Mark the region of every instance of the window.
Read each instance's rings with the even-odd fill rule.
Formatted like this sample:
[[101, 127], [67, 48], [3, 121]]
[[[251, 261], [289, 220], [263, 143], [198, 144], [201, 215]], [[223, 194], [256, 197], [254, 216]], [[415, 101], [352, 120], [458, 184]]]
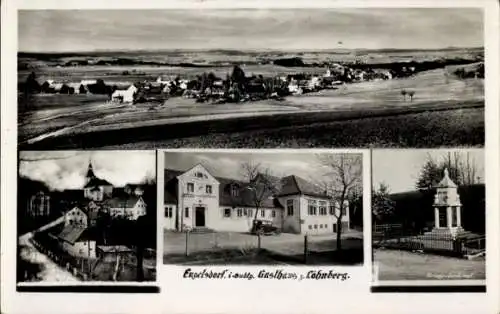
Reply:
[[261, 217], [265, 217], [265, 211], [263, 208], [261, 211]]
[[208, 194], [212, 194], [212, 186], [210, 185], [206, 185], [206, 193]]
[[293, 200], [289, 199], [291, 200], [287, 200], [287, 214], [288, 216], [292, 216], [294, 215], [294, 211]]
[[342, 211], [342, 215], [345, 216], [346, 214], [347, 206], [348, 208], [347, 204], [344, 203], [344, 206], [342, 206], [341, 211]]
[[236, 185], [232, 185], [231, 188], [231, 194], [233, 197], [237, 197], [239, 195], [239, 191], [237, 186]]
[[248, 215], [247, 209], [243, 209], [243, 213], [245, 217], [246, 216]]
[[331, 215], [335, 215], [335, 207], [334, 203], [331, 203], [329, 206], [329, 214]]
[[225, 208], [223, 213], [224, 217], [228, 218], [231, 217], [231, 209], [229, 208]]
[[189, 209], [187, 206], [185, 209], [185, 218], [189, 218]]
[[193, 193], [194, 191], [194, 184], [192, 183], [187, 183], [187, 192], [189, 193]]
[[317, 208], [316, 201], [314, 200], [308, 200], [308, 214], [311, 215], [317, 215]]
[[308, 225], [309, 230], [312, 230], [312, 225]]
[[170, 218], [172, 218], [172, 207], [169, 207], [165, 208], [165, 217]]
[[322, 215], [327, 215], [326, 202], [327, 201], [320, 201], [319, 204], [319, 214]]
[[203, 174], [200, 172], [196, 172], [195, 176], [198, 178], [203, 178]]
[[242, 209], [237, 209], [237, 215], [238, 217], [242, 217]]
[[274, 210], [272, 210], [272, 218], [275, 218], [276, 216], [276, 211]]
[[252, 209], [249, 209], [248, 212], [248, 216], [251, 217], [253, 216], [253, 212]]
[[314, 229], [318, 229], [318, 225], [316, 223], [314, 226]]

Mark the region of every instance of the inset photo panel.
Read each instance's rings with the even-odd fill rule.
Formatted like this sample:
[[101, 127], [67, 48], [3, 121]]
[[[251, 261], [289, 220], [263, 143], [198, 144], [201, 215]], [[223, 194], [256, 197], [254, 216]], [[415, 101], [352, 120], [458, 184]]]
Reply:
[[78, 291], [78, 286], [89, 283], [112, 284], [154, 284], [156, 280], [157, 200], [156, 169], [156, 151], [20, 151], [19, 156], [17, 227], [18, 244], [17, 273], [18, 291], [33, 289], [26, 286], [47, 286], [62, 285], [57, 291], [64, 292], [64, 286], [73, 286], [72, 291]]
[[372, 237], [374, 286], [484, 286], [486, 278], [485, 266], [486, 250], [485, 218], [486, 214], [485, 189], [485, 158], [483, 149], [446, 149], [432, 150], [423, 149], [419, 150], [372, 150]]
[[187, 151], [169, 150], [158, 153], [164, 155], [163, 264], [191, 265], [362, 265], [364, 260], [363, 241], [363, 158], [369, 151], [309, 151], [255, 150], [225, 151], [195, 150]]

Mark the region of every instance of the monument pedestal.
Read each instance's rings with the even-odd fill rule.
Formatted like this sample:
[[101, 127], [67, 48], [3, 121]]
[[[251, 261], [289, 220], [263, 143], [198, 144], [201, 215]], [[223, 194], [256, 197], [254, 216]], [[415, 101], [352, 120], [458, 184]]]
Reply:
[[426, 235], [439, 237], [440, 236], [445, 237], [449, 236], [453, 238], [454, 239], [462, 237], [469, 233], [469, 232], [465, 231], [460, 225], [460, 227], [456, 227], [448, 228], [447, 227], [441, 228], [433, 228], [431, 231], [426, 233]]

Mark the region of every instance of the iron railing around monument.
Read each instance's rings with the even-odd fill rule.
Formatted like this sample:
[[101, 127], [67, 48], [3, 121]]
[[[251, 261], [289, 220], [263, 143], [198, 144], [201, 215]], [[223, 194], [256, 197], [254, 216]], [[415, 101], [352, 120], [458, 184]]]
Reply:
[[474, 254], [478, 254], [484, 251], [485, 247], [485, 235], [468, 235], [461, 237], [455, 237], [448, 233], [436, 233], [413, 230], [404, 228], [401, 224], [393, 224], [389, 225], [383, 225], [373, 226], [372, 241], [373, 248], [382, 248], [404, 250], [419, 251], [444, 255], [457, 256], [462, 256]]

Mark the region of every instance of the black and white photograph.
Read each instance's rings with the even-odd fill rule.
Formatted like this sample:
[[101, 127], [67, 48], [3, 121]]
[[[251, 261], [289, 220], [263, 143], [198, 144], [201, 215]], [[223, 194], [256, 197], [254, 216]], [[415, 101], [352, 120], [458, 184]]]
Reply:
[[347, 153], [324, 152], [320, 153], [304, 152], [266, 152], [255, 150], [250, 152], [164, 151], [164, 237], [163, 260], [165, 264], [208, 265], [254, 264], [271, 265], [363, 265], [363, 231], [362, 170], [363, 154], [359, 152]]
[[18, 11], [18, 146], [24, 150], [97, 148], [115, 149], [198, 148], [425, 147], [484, 146], [484, 54], [483, 11], [479, 8], [302, 8], [192, 9], [22, 10]]
[[401, 281], [407, 284], [417, 281], [439, 281], [446, 286], [446, 281], [476, 281], [485, 283], [486, 275], [486, 239], [485, 228], [486, 224], [485, 177], [484, 149], [461, 149], [457, 150], [372, 150], [372, 242], [375, 279], [381, 283], [385, 281]]
[[21, 151], [19, 158], [18, 199], [17, 218], [18, 244], [17, 283], [77, 284], [81, 282], [154, 282], [156, 278], [156, 207], [157, 201], [156, 168], [156, 156], [154, 151]]

